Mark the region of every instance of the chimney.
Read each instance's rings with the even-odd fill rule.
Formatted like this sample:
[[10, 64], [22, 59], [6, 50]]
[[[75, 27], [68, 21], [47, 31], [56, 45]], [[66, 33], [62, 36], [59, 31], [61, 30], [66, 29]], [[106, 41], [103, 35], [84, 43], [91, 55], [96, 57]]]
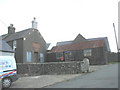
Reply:
[[15, 32], [15, 27], [13, 27], [13, 24], [10, 24], [9, 28], [8, 26], [8, 34], [14, 34]]
[[35, 16], [34, 19], [32, 22], [32, 28], [37, 29], [37, 24]]

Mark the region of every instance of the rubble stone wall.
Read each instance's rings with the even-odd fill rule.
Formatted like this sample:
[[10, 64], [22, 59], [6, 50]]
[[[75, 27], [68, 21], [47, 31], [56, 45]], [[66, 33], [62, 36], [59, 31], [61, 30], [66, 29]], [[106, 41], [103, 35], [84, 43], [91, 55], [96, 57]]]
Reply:
[[26, 75], [30, 76], [43, 75], [52, 75], [67, 74], [76, 74], [81, 72], [81, 66], [80, 61], [74, 61], [70, 62], [55, 62], [41, 63], [37, 63], [27, 64], [23, 63], [25, 64], [19, 63], [17, 65], [17, 71], [19, 75]]

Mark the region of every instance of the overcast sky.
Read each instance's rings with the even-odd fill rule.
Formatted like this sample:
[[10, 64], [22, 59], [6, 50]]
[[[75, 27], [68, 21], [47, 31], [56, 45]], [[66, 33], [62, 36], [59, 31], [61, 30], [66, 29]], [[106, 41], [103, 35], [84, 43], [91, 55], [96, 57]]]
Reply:
[[38, 22], [38, 29], [44, 38], [47, 43], [52, 43], [52, 45], [56, 45], [56, 42], [73, 40], [79, 33], [85, 37], [86, 38], [108, 37], [109, 42], [111, 50], [112, 51], [116, 51], [116, 45], [115, 38], [114, 34], [113, 23], [115, 23], [115, 25], [117, 33], [118, 33], [118, 1], [120, 0], [0, 0], [0, 35], [7, 33], [7, 27], [12, 23], [16, 29], [16, 32], [27, 29], [32, 27], [31, 21], [33, 20], [33, 17], [36, 17], [36, 21]]

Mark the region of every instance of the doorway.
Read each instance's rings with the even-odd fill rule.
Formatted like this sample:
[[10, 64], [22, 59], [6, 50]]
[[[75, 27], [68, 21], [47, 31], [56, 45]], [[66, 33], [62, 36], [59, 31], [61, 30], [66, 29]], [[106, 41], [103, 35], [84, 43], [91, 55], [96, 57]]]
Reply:
[[38, 61], [39, 57], [38, 59], [39, 55], [38, 57], [38, 52], [34, 52], [34, 61], [36, 64], [39, 60]]

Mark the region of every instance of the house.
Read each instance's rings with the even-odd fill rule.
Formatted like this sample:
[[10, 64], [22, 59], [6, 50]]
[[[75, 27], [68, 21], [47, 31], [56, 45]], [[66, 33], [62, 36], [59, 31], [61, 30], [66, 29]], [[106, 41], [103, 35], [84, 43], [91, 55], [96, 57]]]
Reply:
[[44, 39], [40, 33], [37, 28], [37, 22], [35, 21], [35, 17], [34, 20], [32, 22], [32, 28], [27, 29], [17, 32], [15, 32], [15, 28], [14, 28], [12, 23], [8, 28], [8, 33], [4, 35], [0, 36], [2, 37], [2, 40], [6, 41], [12, 48], [14, 50], [15, 54], [16, 62], [19, 63], [36, 63], [45, 62], [46, 58], [45, 59], [46, 55], [46, 43]]
[[79, 61], [83, 60], [84, 57], [86, 57], [90, 60], [90, 64], [107, 64], [108, 60], [107, 59], [107, 53], [110, 52], [109, 44], [107, 38], [107, 37], [98, 38], [86, 39], [80, 34], [78, 34], [78, 36], [72, 41], [63, 42], [59, 42], [58, 41], [57, 46], [53, 47], [48, 53], [47, 56], [47, 60], [48, 62], [53, 61]]
[[14, 56], [14, 51], [12, 49], [5, 41], [1, 40], [0, 41], [0, 56]]

